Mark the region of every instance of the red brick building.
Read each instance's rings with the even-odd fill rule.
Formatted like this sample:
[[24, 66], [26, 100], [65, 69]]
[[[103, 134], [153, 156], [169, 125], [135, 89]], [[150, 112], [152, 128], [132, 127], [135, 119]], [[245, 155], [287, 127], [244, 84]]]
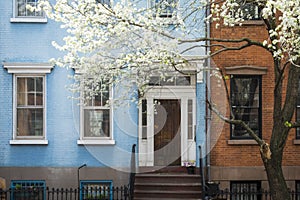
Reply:
[[[223, 52], [213, 57], [211, 61], [212, 66], [220, 68], [226, 77], [226, 83], [228, 87], [229, 99], [231, 99], [233, 111], [241, 118], [248, 122], [250, 127], [255, 130], [262, 139], [269, 143], [272, 132], [273, 123], [273, 107], [274, 73], [272, 55], [261, 47], [252, 46], [241, 50]], [[211, 141], [210, 145], [211, 150], [209, 158], [210, 164], [208, 172], [210, 181], [220, 182], [220, 188], [233, 188], [238, 189], [253, 188], [268, 188], [267, 177], [260, 155], [260, 150], [258, 145], [249, 135], [245, 134], [238, 128], [225, 123], [215, 115], [211, 113], [210, 136]], [[249, 38], [253, 40], [262, 42], [268, 39], [268, 34], [263, 20], [246, 20], [241, 26], [229, 27], [221, 26], [217, 28], [213, 22], [210, 27], [211, 38], [234, 39]], [[300, 161], [299, 157], [300, 149], [300, 139], [293, 128], [291, 131], [286, 144], [283, 161], [283, 170], [288, 186], [292, 190], [299, 190], [300, 182]], [[213, 77], [211, 79], [211, 99], [219, 109], [223, 110], [224, 115], [229, 116], [229, 105], [225, 94], [225, 90], [220, 79]], [[213, 43], [212, 53], [223, 47], [214, 45], [222, 43]], [[246, 43], [222, 44], [234, 47], [236, 47]]]

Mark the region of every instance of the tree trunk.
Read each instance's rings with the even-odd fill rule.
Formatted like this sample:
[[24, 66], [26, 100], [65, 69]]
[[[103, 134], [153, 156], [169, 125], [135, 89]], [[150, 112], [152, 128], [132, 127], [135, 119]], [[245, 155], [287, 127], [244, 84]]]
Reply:
[[283, 173], [282, 168], [281, 162], [282, 152], [272, 152], [272, 156], [270, 160], [265, 160], [264, 162], [268, 179], [268, 183], [269, 183], [272, 200], [290, 200], [291, 198]]

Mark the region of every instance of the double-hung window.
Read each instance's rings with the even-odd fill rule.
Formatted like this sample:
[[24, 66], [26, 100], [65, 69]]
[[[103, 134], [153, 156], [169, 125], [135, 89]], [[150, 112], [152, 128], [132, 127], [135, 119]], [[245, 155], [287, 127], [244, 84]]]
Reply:
[[13, 133], [12, 140], [10, 140], [10, 144], [48, 144], [46, 136], [46, 76], [47, 73], [50, 73], [53, 66], [45, 63], [4, 63], [4, 68], [6, 68], [8, 72], [13, 74]]
[[[231, 108], [235, 119], [244, 121], [260, 138], [261, 136], [261, 76], [236, 75], [232, 75], [230, 84], [231, 98]], [[231, 125], [231, 139], [251, 139], [251, 137], [247, 131], [242, 126], [238, 125]]]
[[43, 76], [25, 76], [15, 76], [16, 88], [16, 92], [15, 96], [16, 102], [16, 138], [29, 139], [44, 139], [45, 137], [44, 132], [45, 134], [44, 127], [44, 108], [45, 102], [44, 104], [44, 99], [45, 93], [44, 95], [45, 77]]
[[35, 9], [33, 8], [37, 8], [38, 2], [38, 0], [13, 0], [13, 18], [11, 18], [11, 22], [47, 22], [47, 20], [43, 11], [39, 9]]
[[81, 108], [81, 137], [77, 144], [114, 144], [113, 137], [112, 139], [111, 120], [112, 116], [111, 105], [109, 105], [109, 101], [111, 93], [110, 85], [104, 84], [100, 84], [94, 88], [90, 88], [88, 92], [84, 91], [82, 92], [83, 98], [83, 102]]

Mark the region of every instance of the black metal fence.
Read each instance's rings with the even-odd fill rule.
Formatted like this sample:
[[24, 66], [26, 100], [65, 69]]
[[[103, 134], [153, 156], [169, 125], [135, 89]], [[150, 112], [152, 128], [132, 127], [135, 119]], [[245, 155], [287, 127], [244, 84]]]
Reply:
[[[265, 190], [251, 191], [245, 191], [233, 192], [227, 189], [223, 190], [221, 190], [216, 193], [207, 196], [206, 199], [219, 200], [272, 200], [272, 197], [270, 191]], [[300, 200], [300, 192], [290, 191], [290, 196], [292, 200]]]
[[128, 186], [124, 186], [122, 187], [100, 187], [94, 188], [72, 189], [67, 189], [63, 188], [59, 189], [39, 188], [19, 188], [21, 189], [12, 188], [5, 190], [0, 190], [0, 200], [129, 200]]

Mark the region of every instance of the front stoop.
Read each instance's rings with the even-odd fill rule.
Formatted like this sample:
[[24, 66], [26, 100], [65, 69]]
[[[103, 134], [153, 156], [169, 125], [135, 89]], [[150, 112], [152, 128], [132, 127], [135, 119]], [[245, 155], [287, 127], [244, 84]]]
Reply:
[[164, 200], [178, 200], [176, 199], [201, 200], [201, 179], [199, 175], [178, 174], [154, 173], [146, 173], [144, 174], [136, 174], [135, 179], [134, 200], [153, 200], [157, 199]]

